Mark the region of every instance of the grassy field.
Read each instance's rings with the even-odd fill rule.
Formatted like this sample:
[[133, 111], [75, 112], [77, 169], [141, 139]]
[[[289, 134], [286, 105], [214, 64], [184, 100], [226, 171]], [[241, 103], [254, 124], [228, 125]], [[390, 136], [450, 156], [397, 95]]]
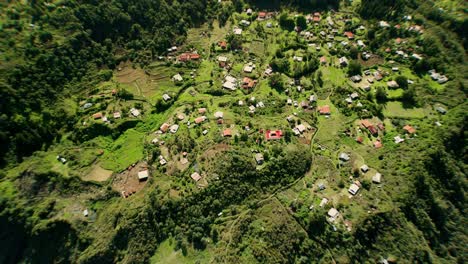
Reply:
[[139, 132], [133, 129], [129, 129], [123, 134], [107, 149], [106, 149], [104, 154], [101, 158], [101, 163], [103, 168], [109, 170], [116, 172], [119, 172], [127, 168], [127, 167], [143, 158], [143, 145], [144, 133]]
[[200, 251], [192, 250], [194, 249], [189, 250], [187, 255], [183, 255], [181, 250], [175, 251], [174, 248], [175, 240], [170, 238], [160, 244], [157, 250], [153, 256], [149, 261], [153, 264], [178, 264], [182, 263], [186, 264], [205, 263], [209, 263], [211, 256], [209, 250]]
[[428, 114], [428, 110], [423, 108], [404, 108], [402, 103], [400, 102], [389, 102], [385, 105], [384, 110], [384, 115], [388, 117], [405, 118], [412, 118], [421, 119], [427, 116]]

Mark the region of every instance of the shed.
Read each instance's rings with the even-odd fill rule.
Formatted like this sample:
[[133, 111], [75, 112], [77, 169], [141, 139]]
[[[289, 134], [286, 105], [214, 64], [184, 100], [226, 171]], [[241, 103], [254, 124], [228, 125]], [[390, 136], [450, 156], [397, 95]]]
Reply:
[[142, 181], [147, 179], [149, 175], [149, 171], [148, 170], [144, 170], [139, 172], [138, 173], [138, 178], [141, 182]]
[[191, 178], [197, 182], [202, 178], [198, 172], [193, 172], [195, 173], [191, 174]]
[[357, 184], [353, 183], [354, 184], [351, 184], [348, 190], [349, 193], [353, 195], [356, 195], [360, 188], [359, 187]]
[[331, 208], [330, 210], [329, 208], [328, 215], [329, 216], [332, 218], [334, 218], [338, 217], [339, 213], [337, 209], [333, 208]]
[[382, 175], [380, 173], [376, 173], [372, 178], [372, 182], [373, 182], [378, 184], [382, 182], [381, 181]]
[[366, 173], [369, 169], [369, 167], [368, 166], [364, 164], [364, 166], [363, 164], [360, 168], [362, 172]]
[[258, 154], [255, 154], [255, 159], [257, 164], [259, 165], [263, 164], [264, 160], [263, 154], [259, 153], [256, 153]]

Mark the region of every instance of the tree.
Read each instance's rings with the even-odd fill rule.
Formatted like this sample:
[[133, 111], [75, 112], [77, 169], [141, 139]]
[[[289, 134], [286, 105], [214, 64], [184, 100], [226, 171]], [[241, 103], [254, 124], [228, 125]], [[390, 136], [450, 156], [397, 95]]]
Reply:
[[289, 18], [288, 13], [284, 12], [286, 13], [282, 13], [279, 20], [280, 27], [284, 29], [289, 31], [293, 31], [295, 26], [295, 23], [293, 19]]
[[385, 88], [381, 86], [380, 86], [378, 87], [377, 87], [375, 96], [378, 102], [383, 102], [387, 101], [387, 94]]
[[302, 30], [306, 29], [307, 27], [307, 21], [305, 17], [301, 15], [297, 17], [296, 18], [296, 25]]
[[404, 91], [402, 95], [402, 101], [412, 106], [414, 106], [416, 103], [415, 97], [416, 95], [415, 89], [412, 87], [410, 87], [410, 88]]
[[350, 62], [348, 68], [348, 72], [349, 76], [360, 75], [361, 73], [361, 65], [356, 61], [354, 60]]
[[396, 77], [395, 81], [398, 83], [399, 87], [403, 89], [407, 89], [408, 87], [408, 81], [406, 77], [401, 75], [400, 75]]
[[358, 49], [354, 46], [352, 48], [351, 46], [349, 53], [351, 58], [353, 59], [357, 59], [358, 57], [358, 53], [359, 53]]
[[284, 91], [284, 83], [282, 77], [280, 73], [275, 73], [270, 77], [269, 82], [270, 87], [271, 87], [280, 92]]

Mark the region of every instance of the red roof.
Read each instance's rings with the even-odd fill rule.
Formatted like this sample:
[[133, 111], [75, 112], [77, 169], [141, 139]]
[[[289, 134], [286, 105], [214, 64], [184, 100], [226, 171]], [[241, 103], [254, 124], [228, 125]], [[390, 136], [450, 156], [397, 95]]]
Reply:
[[330, 107], [329, 105], [325, 105], [323, 106], [318, 108], [318, 109], [320, 113], [320, 114], [325, 115], [327, 115], [331, 113], [330, 111]]
[[170, 126], [169, 124], [165, 123], [162, 125], [161, 125], [160, 129], [162, 132], [166, 132]]
[[258, 15], [259, 18], [265, 18], [266, 16], [266, 12], [259, 12]]
[[320, 59], [320, 63], [326, 63], [327, 61], [325, 56], [322, 56]]
[[378, 130], [372, 125], [366, 128], [368, 129], [370, 133], [374, 135], [378, 133]]
[[225, 129], [223, 132], [223, 137], [231, 137], [232, 136], [232, 132], [231, 129], [227, 128], [229, 129]]
[[416, 129], [409, 125], [405, 125], [403, 128], [404, 130], [411, 134], [412, 134], [416, 133]]
[[281, 139], [282, 135], [283, 135], [281, 130], [274, 130], [276, 131], [267, 130], [265, 134], [266, 140], [272, 140]]
[[195, 123], [198, 124], [199, 124], [205, 121], [205, 117], [201, 116], [203, 117], [198, 117], [195, 119]]
[[381, 123], [380, 122], [377, 126], [379, 130], [380, 129], [381, 131], [385, 131], [385, 126]]
[[363, 142], [363, 138], [359, 136], [359, 137], [356, 138], [356, 140], [358, 143], [362, 143]]
[[206, 112], [206, 108], [199, 108], [198, 111], [200, 114], [204, 114]]
[[102, 113], [98, 112], [100, 113], [96, 113], [91, 116], [95, 119], [99, 119], [102, 118], [103, 114], [102, 116]]
[[321, 20], [319, 16], [314, 16], [313, 19], [314, 22], [319, 22]]
[[366, 128], [370, 127], [371, 125], [372, 127], [372, 123], [368, 120], [366, 118], [365, 120], [361, 120], [361, 125]]
[[221, 41], [217, 44], [222, 48], [225, 49], [227, 46], [227, 42], [225, 41]]
[[349, 39], [353, 39], [354, 38], [354, 34], [352, 32], [346, 31], [348, 32], [344, 32], [344, 35]]
[[380, 141], [376, 141], [373, 143], [375, 148], [377, 148], [377, 149], [382, 147], [382, 143]]
[[256, 80], [252, 80], [252, 79], [248, 77], [244, 77], [242, 83], [243, 88], [247, 88], [249, 89], [254, 87], [257, 81]]
[[400, 44], [402, 41], [402, 39], [400, 38], [396, 38], [395, 40], [396, 44]]
[[181, 61], [198, 60], [200, 57], [200, 55], [195, 53], [184, 53], [180, 55], [179, 54], [178, 60]]

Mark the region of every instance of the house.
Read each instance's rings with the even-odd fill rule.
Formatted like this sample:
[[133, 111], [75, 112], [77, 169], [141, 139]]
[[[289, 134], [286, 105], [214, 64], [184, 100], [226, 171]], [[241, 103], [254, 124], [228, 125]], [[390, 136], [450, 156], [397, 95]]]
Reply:
[[394, 89], [399, 87], [398, 83], [396, 81], [392, 80], [393, 81], [388, 81], [387, 84], [388, 88]]
[[400, 142], [404, 142], [404, 139], [402, 138], [398, 135], [399, 136], [395, 136], [394, 138], [394, 142], [397, 144], [402, 143]]
[[366, 173], [369, 169], [369, 167], [368, 166], [364, 164], [364, 165], [361, 166], [360, 169], [363, 173]]
[[306, 131], [306, 128], [304, 124], [301, 124], [296, 126], [297, 132], [298, 130], [300, 134], [301, 132], [301, 134]]
[[241, 35], [242, 33], [242, 29], [240, 28], [234, 28], [233, 31], [234, 34], [237, 35]]
[[258, 153], [256, 154], [255, 155], [255, 159], [257, 164], [260, 165], [264, 163], [264, 159], [263, 155], [264, 154]]
[[349, 63], [347, 58], [346, 57], [343, 57], [339, 58], [339, 64], [344, 67], [348, 65]]
[[223, 113], [224, 112], [219, 111], [215, 112], [214, 116], [216, 117], [214, 118], [221, 119], [223, 118]]
[[379, 23], [379, 27], [386, 28], [390, 27], [390, 24], [388, 22], [384, 21], [380, 21]]
[[258, 20], [262, 20], [266, 19], [267, 15], [267, 13], [265, 12], [258, 12], [258, 18], [257, 16]]
[[315, 103], [316, 102], [318, 98], [317, 99], [317, 95], [310, 95], [309, 100], [310, 103]]
[[246, 89], [250, 89], [254, 88], [257, 82], [257, 81], [252, 79], [248, 77], [244, 77], [242, 81], [242, 87]]
[[227, 81], [223, 83], [223, 88], [234, 91], [235, 89], [236, 91], [236, 84], [232, 82]]
[[283, 135], [281, 130], [276, 130], [274, 131], [270, 130], [266, 130], [265, 137], [267, 141], [272, 140], [274, 140], [281, 139]]
[[83, 106], [84, 109], [86, 109], [90, 108], [93, 104], [88, 102], [89, 103], [85, 103]]
[[191, 178], [197, 182], [202, 178], [198, 172], [193, 172], [195, 173], [191, 174]]
[[249, 8], [246, 10], [246, 14], [248, 15], [252, 15], [253, 11], [251, 8]]
[[329, 209], [328, 213], [327, 213], [329, 217], [333, 218], [331, 219], [336, 219], [339, 215], [339, 213], [337, 209], [333, 208]]
[[362, 144], [363, 142], [363, 138], [360, 136], [359, 135], [356, 139], [356, 143], [357, 142]]
[[253, 72], [254, 66], [253, 66], [249, 64], [247, 65], [245, 65], [243, 69], [244, 72], [247, 73], [251, 73]]
[[374, 72], [373, 74], [376, 81], [379, 81], [383, 79], [383, 77], [380, 72]]
[[366, 46], [362, 40], [358, 40], [357, 43], [359, 47], [365, 47]]
[[353, 40], [354, 38], [354, 34], [351, 32], [348, 31], [344, 32], [344, 34], [349, 40]]
[[348, 98], [345, 99], [345, 102], [349, 103], [347, 104], [352, 104], [353, 100], [352, 99], [348, 97]]
[[309, 108], [309, 102], [307, 101], [302, 101], [300, 104], [303, 109], [305, 109]]
[[349, 193], [353, 195], [356, 195], [360, 188], [357, 184], [353, 183], [354, 184], [351, 184], [348, 190]]
[[325, 56], [321, 56], [323, 57], [320, 57], [320, 64], [326, 64], [327, 62], [327, 60]]
[[392, 67], [392, 71], [394, 72], [398, 72], [399, 70], [399, 68], [397, 67]]
[[273, 70], [272, 69], [268, 67], [265, 71], [264, 70], [265, 75], [270, 76], [273, 72]]
[[267, 28], [272, 28], [272, 23], [270, 22], [269, 21], [266, 25]]
[[412, 134], [416, 133], [416, 129], [409, 125], [405, 125], [403, 128], [407, 133]]
[[291, 123], [292, 122], [294, 121], [294, 117], [292, 115], [288, 115], [290, 116], [286, 117], [286, 120]]
[[196, 53], [183, 53], [177, 57], [177, 60], [181, 62], [184, 62], [189, 61], [196, 60], [200, 59], [200, 55]]
[[318, 110], [321, 115], [329, 115], [331, 114], [330, 107], [329, 105], [323, 105], [325, 106], [318, 107]]
[[163, 123], [160, 127], [160, 131], [164, 132], [163, 133], [167, 132], [168, 128], [169, 130], [170, 125], [167, 123]]
[[197, 124], [199, 124], [205, 121], [206, 120], [206, 116], [200, 116], [202, 117], [197, 117], [194, 122]]
[[185, 119], [185, 115], [181, 113], [180, 112], [177, 116], [177, 119], [181, 121]]
[[327, 198], [323, 198], [320, 203], [319, 206], [322, 207], [326, 205], [328, 203], [328, 199]]
[[131, 108], [130, 110], [131, 114], [135, 117], [138, 117], [140, 115], [140, 111], [139, 110], [135, 108]]
[[102, 119], [103, 116], [101, 112], [97, 113], [96, 113], [92, 115], [92, 118], [96, 120], [98, 119]]
[[350, 80], [356, 83], [361, 81], [362, 79], [363, 78], [359, 75], [355, 75], [351, 77], [350, 76]]
[[224, 63], [224, 64], [228, 62], [228, 58], [225, 56], [218, 56], [218, 62], [220, 63]]
[[89, 213], [88, 209], [85, 209], [83, 212], [83, 216], [86, 217], [88, 217]]
[[149, 171], [148, 170], [144, 170], [139, 172], [138, 173], [138, 179], [141, 181], [143, 181], [147, 179], [149, 175]]
[[174, 134], [178, 131], [179, 127], [179, 125], [175, 124], [173, 125], [169, 128], [169, 129], [172, 134]]
[[182, 76], [179, 74], [177, 74], [173, 76], [172, 79], [173, 81], [178, 82], [182, 82], [183, 80]]
[[350, 97], [352, 100], [356, 100], [359, 96], [359, 94], [355, 92], [353, 92], [350, 96]]
[[381, 141], [378, 140], [373, 143], [374, 147], [374, 148], [378, 149], [382, 147], [383, 146], [381, 142]]
[[206, 108], [199, 108], [198, 111], [199, 114], [205, 114], [207, 110]]
[[227, 42], [225, 41], [220, 41], [219, 43], [218, 41], [218, 46], [222, 49], [224, 50], [227, 49]]
[[372, 178], [372, 182], [379, 184], [380, 184], [382, 179], [381, 180], [382, 176], [380, 173], [376, 173]]
[[167, 94], [163, 94], [162, 99], [163, 97], [163, 100], [167, 102], [168, 101], [172, 98]]
[[241, 20], [240, 23], [240, 25], [245, 26], [249, 26], [250, 25], [250, 21], [245, 20]]
[[256, 105], [257, 108], [261, 108], [265, 107], [264, 103], [261, 101], [259, 101]]
[[435, 110], [441, 114], [446, 114], [447, 112], [448, 111], [444, 108], [439, 106], [440, 107], [436, 107]]
[[287, 99], [287, 104], [290, 105], [294, 104], [293, 103], [292, 99], [290, 98]]
[[326, 189], [326, 187], [323, 183], [319, 183], [318, 186], [319, 190], [321, 190], [321, 191]]
[[254, 113], [256, 108], [254, 105], [250, 105], [249, 107], [249, 111], [250, 113]]
[[342, 152], [344, 153], [340, 153], [339, 158], [340, 160], [344, 161], [348, 161], [350, 160], [350, 156], [346, 153]]
[[231, 129], [228, 128], [224, 130], [223, 133], [223, 137], [232, 137], [232, 133]]
[[410, 56], [413, 58], [417, 60], [422, 60], [423, 59], [421, 55], [414, 53]]
[[113, 115], [114, 119], [118, 119], [121, 118], [121, 113], [119, 112], [114, 112]]
[[165, 166], [163, 165], [167, 164], [167, 162], [165, 158], [161, 155], [159, 157], [159, 161], [160, 165]]

